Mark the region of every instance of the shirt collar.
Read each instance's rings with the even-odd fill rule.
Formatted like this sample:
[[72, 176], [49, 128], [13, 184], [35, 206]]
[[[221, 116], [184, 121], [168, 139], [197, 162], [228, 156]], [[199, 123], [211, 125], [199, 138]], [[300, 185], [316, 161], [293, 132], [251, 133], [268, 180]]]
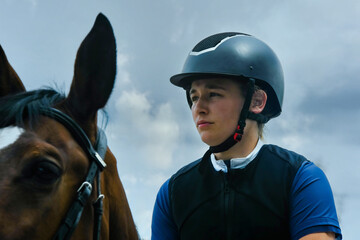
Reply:
[[[246, 167], [252, 160], [254, 160], [264, 143], [259, 139], [256, 146], [253, 150], [248, 156], [241, 158], [235, 158], [230, 160], [230, 168], [233, 169], [242, 169]], [[216, 171], [222, 171], [226, 173], [228, 172], [227, 166], [226, 165], [223, 160], [216, 160], [214, 153], [213, 155], [212, 153], [210, 158], [213, 166]]]

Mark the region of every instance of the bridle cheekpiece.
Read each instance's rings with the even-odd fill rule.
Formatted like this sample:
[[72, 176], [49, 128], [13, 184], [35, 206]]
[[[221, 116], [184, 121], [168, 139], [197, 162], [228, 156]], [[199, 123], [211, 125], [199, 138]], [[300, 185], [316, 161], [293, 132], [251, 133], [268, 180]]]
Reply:
[[106, 163], [103, 160], [106, 154], [107, 144], [105, 133], [99, 128], [94, 149], [88, 137], [79, 125], [70, 117], [61, 111], [54, 108], [49, 107], [40, 109], [40, 114], [51, 118], [57, 121], [67, 128], [67, 129], [72, 135], [85, 152], [91, 161], [87, 176], [79, 188], [76, 196], [53, 239], [54, 240], [61, 240], [70, 239], [71, 236], [80, 220], [85, 205], [91, 194], [95, 177], [97, 178], [97, 200], [93, 203], [94, 209], [94, 234], [93, 239], [100, 239], [101, 222], [103, 210], [103, 200], [104, 196], [101, 192], [100, 185], [100, 172], [106, 167]]

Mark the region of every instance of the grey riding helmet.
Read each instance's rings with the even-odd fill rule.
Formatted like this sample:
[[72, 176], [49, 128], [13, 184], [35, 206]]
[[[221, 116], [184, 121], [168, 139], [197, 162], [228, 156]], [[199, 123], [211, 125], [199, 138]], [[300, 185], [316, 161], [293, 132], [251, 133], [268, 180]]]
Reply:
[[248, 80], [252, 79], [256, 84], [267, 93], [268, 97], [266, 106], [262, 113], [266, 118], [265, 122], [271, 118], [277, 117], [281, 113], [284, 91], [284, 80], [282, 68], [279, 59], [271, 48], [262, 41], [248, 34], [233, 32], [226, 32], [213, 35], [206, 38], [198, 43], [189, 54], [184, 65], [182, 72], [170, 78], [171, 83], [187, 90], [187, 97], [190, 107], [191, 103], [189, 96], [189, 90], [192, 81], [200, 78], [209, 77], [227, 77], [242, 80]]

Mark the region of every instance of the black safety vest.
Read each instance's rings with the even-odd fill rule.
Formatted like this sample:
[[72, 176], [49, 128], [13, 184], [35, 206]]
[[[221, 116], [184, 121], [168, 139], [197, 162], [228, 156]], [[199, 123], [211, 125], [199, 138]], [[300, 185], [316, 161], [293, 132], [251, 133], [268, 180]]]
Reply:
[[232, 169], [227, 173], [215, 171], [210, 160], [210, 153], [205, 154], [203, 158], [184, 167], [171, 177], [169, 184], [170, 208], [181, 239], [187, 240], [196, 239], [216, 240], [229, 239], [255, 240], [274, 239], [278, 240], [285, 239], [290, 239], [289, 224], [289, 204], [290, 190], [294, 178], [300, 166], [306, 159], [300, 155], [273, 145], [263, 145], [256, 158], [243, 169]]

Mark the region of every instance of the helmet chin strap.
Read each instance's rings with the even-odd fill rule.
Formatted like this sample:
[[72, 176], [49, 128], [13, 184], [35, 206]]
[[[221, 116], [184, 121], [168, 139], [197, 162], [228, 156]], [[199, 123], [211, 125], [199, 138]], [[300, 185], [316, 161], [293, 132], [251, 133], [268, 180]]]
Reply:
[[[238, 120], [238, 125], [234, 133], [222, 143], [216, 146], [210, 146], [209, 151], [213, 153], [223, 152], [226, 151], [242, 140], [242, 138], [246, 124], [246, 119], [248, 118], [252, 118], [250, 119], [257, 118], [253, 120], [258, 120], [259, 116], [256, 116], [260, 114], [255, 114], [251, 112], [249, 112], [249, 108], [252, 100], [253, 92], [254, 94], [255, 81], [253, 78], [249, 78], [247, 85], [247, 90], [245, 99], [242, 110], [240, 113], [239, 122]], [[261, 118], [266, 117], [262, 115]]]

